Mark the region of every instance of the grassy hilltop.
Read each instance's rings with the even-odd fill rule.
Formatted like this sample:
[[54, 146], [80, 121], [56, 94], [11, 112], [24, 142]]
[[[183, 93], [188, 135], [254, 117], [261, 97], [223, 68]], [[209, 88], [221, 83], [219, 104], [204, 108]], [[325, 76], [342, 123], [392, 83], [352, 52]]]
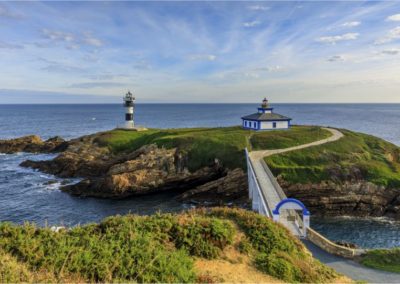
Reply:
[[[289, 130], [280, 130], [259, 132], [244, 130], [240, 127], [171, 129], [162, 130], [156, 129], [140, 132], [117, 130], [102, 133], [96, 138], [96, 142], [118, 153], [129, 150], [134, 150], [146, 144], [154, 143], [167, 148], [177, 147], [188, 154], [189, 170], [195, 170], [208, 165], [217, 158], [228, 168], [245, 168], [245, 158], [243, 152], [245, 147], [254, 150], [280, 149], [308, 143], [329, 137], [331, 133], [317, 126], [294, 126]], [[379, 138], [373, 136], [342, 129], [341, 131], [345, 136], [338, 141], [268, 157], [266, 161], [275, 175], [280, 175], [287, 181], [291, 183], [297, 183], [320, 182], [326, 180], [331, 180], [337, 182], [354, 178], [361, 179], [389, 187], [400, 187], [400, 148]]]
[[368, 181], [378, 185], [382, 185], [386, 187], [395, 188], [400, 188], [400, 148], [395, 145], [373, 136], [342, 129], [340, 130], [345, 136], [337, 141], [301, 150], [294, 151], [268, 157], [265, 160], [275, 175], [281, 175], [283, 179], [291, 183], [307, 183], [309, 182], [318, 183], [322, 181], [331, 180], [335, 182], [341, 182], [346, 180], [359, 179]]
[[256, 150], [263, 149], [276, 149], [289, 147], [307, 143], [328, 137], [331, 133], [318, 127], [308, 126], [294, 126], [289, 130], [257, 132], [245, 130], [240, 127], [208, 128], [161, 129], [152, 129], [140, 132], [121, 130], [115, 130], [99, 134], [95, 141], [100, 145], [110, 148], [113, 152], [117, 153], [135, 150], [144, 145], [153, 143], [168, 148], [172, 148], [176, 147], [188, 154], [189, 164], [190, 171], [209, 165], [217, 157], [227, 168], [246, 168], [244, 152], [245, 147]]
[[224, 281], [255, 282], [274, 282], [281, 280], [288, 282], [330, 282], [339, 277], [337, 273], [312, 258], [306, 251], [303, 245], [283, 227], [262, 216], [255, 213], [237, 209], [217, 208], [209, 211], [199, 210], [178, 214], [157, 214], [150, 216], [139, 216], [131, 215], [105, 218], [100, 224], [92, 224], [61, 231], [57, 233], [45, 228], [38, 228], [31, 224], [20, 226], [4, 223], [0, 223], [0, 282], [220, 282]]

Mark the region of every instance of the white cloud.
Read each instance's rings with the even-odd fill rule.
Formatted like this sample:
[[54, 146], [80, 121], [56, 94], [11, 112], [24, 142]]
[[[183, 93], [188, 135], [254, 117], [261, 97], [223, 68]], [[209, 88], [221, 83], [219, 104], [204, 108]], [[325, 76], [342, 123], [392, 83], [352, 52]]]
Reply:
[[0, 41], [0, 48], [3, 49], [20, 49], [24, 48], [24, 46], [17, 44], [8, 43]]
[[382, 54], [391, 55], [395, 55], [400, 54], [400, 49], [398, 49], [392, 48], [394, 49], [390, 49], [382, 50], [381, 52]]
[[244, 25], [242, 26], [248, 28], [258, 26], [260, 23], [261, 25], [261, 22], [256, 20], [255, 21], [247, 22], [245, 22], [241, 25]]
[[251, 5], [253, 6], [248, 6], [249, 11], [250, 10], [257, 11], [265, 11], [270, 9], [270, 7], [262, 5]]
[[282, 66], [278, 65], [273, 66], [263, 67], [256, 68], [253, 70], [259, 71], [276, 72], [280, 71], [282, 70]]
[[51, 30], [46, 29], [42, 29], [42, 33], [45, 38], [55, 41], [58, 41], [71, 42], [75, 40], [75, 36], [71, 33], [64, 32]]
[[382, 44], [392, 42], [393, 40], [400, 39], [400, 26], [397, 27], [389, 31], [387, 35], [384, 37], [375, 41], [375, 44]]
[[83, 37], [82, 40], [85, 44], [93, 46], [99, 47], [103, 45], [103, 42], [99, 39], [95, 37], [90, 33], [86, 32]]
[[341, 25], [342, 27], [346, 27], [347, 28], [359, 26], [361, 23], [362, 22], [356, 21], [352, 21], [350, 22], [346, 22]]
[[400, 14], [395, 14], [393, 15], [389, 16], [385, 19], [388, 21], [400, 21]]
[[354, 40], [358, 38], [359, 34], [360, 33], [345, 33], [347, 34], [332, 36], [327, 36], [319, 37], [319, 38], [315, 40], [322, 43], [329, 43], [334, 44], [337, 42], [343, 41]]
[[208, 54], [193, 54], [193, 55], [188, 56], [189, 60], [196, 61], [212, 61], [216, 60], [217, 56], [216, 55]]
[[327, 61], [332, 62], [341, 62], [346, 60], [344, 56], [342, 55], [334, 55], [330, 57], [327, 60]]
[[70, 88], [86, 89], [99, 88], [119, 87], [123, 87], [127, 85], [125, 83], [115, 82], [85, 82], [83, 83], [75, 83], [68, 86]]
[[42, 29], [42, 34], [45, 38], [55, 42], [62, 42], [68, 44], [65, 46], [69, 49], [77, 49], [79, 48], [81, 44], [92, 46], [99, 47], [103, 45], [103, 42], [99, 39], [95, 37], [89, 32], [85, 32], [80, 36], [72, 33], [60, 31], [46, 29]]
[[254, 72], [246, 72], [243, 74], [245, 76], [243, 77], [256, 79], [260, 78], [260, 75], [258, 73]]

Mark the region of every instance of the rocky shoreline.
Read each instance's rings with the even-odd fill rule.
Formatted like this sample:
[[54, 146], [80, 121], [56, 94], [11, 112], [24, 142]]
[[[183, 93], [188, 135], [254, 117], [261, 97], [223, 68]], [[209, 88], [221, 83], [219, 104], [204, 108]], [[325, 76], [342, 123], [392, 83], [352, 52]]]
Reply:
[[59, 189], [75, 196], [119, 199], [129, 197], [168, 191], [179, 192], [183, 193], [177, 198], [183, 202], [190, 202], [203, 205], [213, 205], [232, 204], [243, 207], [247, 201], [247, 187], [246, 175], [242, 169], [231, 170], [224, 168], [217, 159], [212, 164], [192, 172], [188, 170], [188, 158], [183, 152], [176, 148], [168, 149], [158, 147], [154, 144], [145, 145], [135, 151], [116, 154], [111, 153], [106, 147], [99, 146], [96, 141], [97, 134], [93, 134], [68, 141], [63, 140], [58, 137], [43, 141], [37, 136], [30, 136], [9, 140], [0, 140], [0, 151], [8, 154], [22, 151], [38, 153], [54, 153], [59, 152], [58, 156], [51, 160], [40, 161], [26, 160], [19, 165], [64, 178], [83, 178], [79, 183], [63, 186]]
[[[43, 141], [37, 136], [30, 136], [9, 140], [0, 140], [0, 152], [9, 154], [22, 151], [40, 153], [60, 153], [53, 160], [39, 161], [25, 160], [20, 166], [31, 168], [63, 178], [83, 178], [77, 184], [62, 186], [61, 190], [77, 196], [116, 199], [168, 191], [180, 192], [178, 199], [183, 202], [189, 202], [204, 206], [227, 205], [246, 206], [248, 202], [247, 195], [247, 178], [243, 168], [227, 169], [216, 159], [212, 164], [190, 172], [188, 166], [188, 157], [183, 150], [176, 148], [166, 149], [153, 144], [145, 145], [134, 151], [116, 154], [111, 152], [108, 148], [98, 144], [96, 139], [98, 134], [94, 134], [67, 141], [57, 137]], [[288, 197], [293, 197], [302, 200], [314, 215], [331, 216], [388, 217], [400, 220], [400, 191], [383, 187], [362, 180], [339, 182], [324, 182], [317, 184], [291, 184], [278, 177], [278, 180]]]

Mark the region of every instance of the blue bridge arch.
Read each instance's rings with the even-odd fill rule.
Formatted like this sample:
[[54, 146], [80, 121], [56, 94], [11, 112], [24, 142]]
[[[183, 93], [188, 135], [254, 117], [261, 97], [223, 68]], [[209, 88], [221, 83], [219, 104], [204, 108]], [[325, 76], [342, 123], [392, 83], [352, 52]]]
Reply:
[[302, 202], [296, 199], [292, 198], [287, 198], [282, 200], [277, 204], [277, 205], [275, 209], [273, 210], [273, 214], [275, 215], [279, 215], [280, 208], [285, 204], [288, 203], [294, 203], [300, 206], [302, 211], [303, 216], [310, 216], [310, 212], [308, 210]]

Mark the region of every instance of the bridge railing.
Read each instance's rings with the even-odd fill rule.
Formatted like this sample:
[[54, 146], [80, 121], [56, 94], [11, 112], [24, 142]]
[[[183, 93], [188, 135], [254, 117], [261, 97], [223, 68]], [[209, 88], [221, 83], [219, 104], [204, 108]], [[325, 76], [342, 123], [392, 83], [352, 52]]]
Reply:
[[248, 179], [249, 197], [251, 201], [252, 199], [252, 209], [257, 211], [257, 212], [270, 218], [272, 218], [272, 210], [268, 205], [266, 199], [266, 197], [261, 189], [259, 182], [254, 171], [253, 166], [249, 157], [247, 147], [245, 150], [246, 156], [248, 175]]
[[288, 198], [277, 181], [275, 177], [264, 160], [262, 160], [261, 163], [264, 169], [271, 181], [273, 185], [281, 200]]
[[[274, 188], [281, 200], [283, 200], [287, 198], [287, 197], [283, 190], [277, 181], [275, 177], [270, 169], [264, 160], [262, 160], [261, 163], [265, 171], [274, 187]], [[295, 221], [294, 221], [299, 229], [302, 231], [305, 236], [307, 232], [304, 232], [304, 225], [302, 217], [299, 214], [296, 210], [288, 210], [288, 216], [292, 217]]]

